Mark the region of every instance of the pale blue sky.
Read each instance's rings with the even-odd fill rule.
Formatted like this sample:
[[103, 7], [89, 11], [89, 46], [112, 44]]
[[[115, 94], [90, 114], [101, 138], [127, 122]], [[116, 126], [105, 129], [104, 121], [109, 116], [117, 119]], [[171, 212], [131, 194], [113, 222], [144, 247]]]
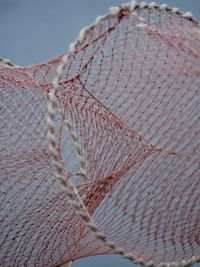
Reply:
[[[12, 62], [18, 65], [26, 66], [27, 65], [41, 62], [54, 57], [57, 55], [67, 51], [69, 45], [76, 37], [81, 28], [91, 23], [97, 16], [105, 13], [110, 6], [115, 6], [120, 4], [121, 0], [47, 0], [0, 0], [0, 57], [10, 58]], [[118, 256], [98, 256], [77, 260], [72, 267], [133, 267], [134, 265]], [[200, 0], [159, 0], [158, 3], [166, 3], [172, 6], [177, 6], [183, 11], [191, 11], [199, 21], [200, 19]], [[195, 267], [200, 266], [200, 264], [196, 264]], [[152, 2], [147, 0], [146, 2]]]
[[[19, 65], [26, 65], [40, 62], [51, 58], [67, 50], [70, 43], [75, 39], [81, 28], [91, 23], [97, 16], [106, 13], [109, 7], [118, 5], [124, 0], [57, 0], [0, 0], [0, 57], [10, 58], [14, 62]], [[192, 11], [195, 16], [199, 19], [200, 15], [200, 0], [172, 0], [164, 1], [160, 0], [157, 2], [161, 3], [165, 2], [171, 6], [176, 6], [185, 11]]]

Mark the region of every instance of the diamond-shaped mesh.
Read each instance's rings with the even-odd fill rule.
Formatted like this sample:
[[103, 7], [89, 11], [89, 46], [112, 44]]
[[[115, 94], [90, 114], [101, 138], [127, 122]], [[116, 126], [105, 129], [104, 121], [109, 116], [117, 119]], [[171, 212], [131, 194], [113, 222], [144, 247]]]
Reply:
[[[76, 185], [79, 195], [92, 219], [98, 227], [111, 240], [138, 259], [142, 258], [144, 262], [154, 261], [155, 265], [161, 262], [179, 262], [199, 255], [200, 247], [200, 77], [200, 28], [196, 22], [178, 14], [156, 8], [148, 9], [137, 8], [132, 12], [123, 12], [114, 17], [108, 17], [88, 29], [81, 44], [77, 46], [65, 69], [57, 94], [58, 104], [56, 119], [56, 129], [58, 140], [58, 151], [68, 179]], [[113, 253], [83, 225], [81, 220], [73, 211], [55, 176], [51, 154], [48, 148], [46, 116], [47, 96], [52, 87], [51, 83], [61, 57], [42, 64], [23, 68], [0, 64], [0, 173], [1, 183], [0, 192], [1, 202], [0, 217], [1, 221], [0, 252], [1, 266], [58, 266], [75, 259], [98, 254]], [[76, 151], [65, 124], [65, 118], [69, 119], [76, 134], [83, 153], [88, 182], [83, 182], [79, 173], [80, 164], [76, 155]]]

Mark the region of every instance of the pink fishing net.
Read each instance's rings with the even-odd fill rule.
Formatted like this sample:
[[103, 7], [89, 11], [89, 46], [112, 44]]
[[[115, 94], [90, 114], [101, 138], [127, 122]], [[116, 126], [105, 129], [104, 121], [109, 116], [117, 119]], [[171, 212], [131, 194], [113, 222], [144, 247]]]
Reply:
[[[156, 266], [162, 262], [182, 262], [200, 254], [200, 91], [200, 29], [198, 23], [179, 14], [157, 8], [141, 8], [137, 6], [133, 12], [124, 10], [114, 17], [109, 16], [87, 30], [84, 39], [70, 58], [57, 91], [58, 105], [56, 120], [56, 131], [59, 142], [57, 148], [68, 179], [75, 185], [78, 193], [77, 198], [81, 198], [87, 212], [98, 227], [111, 240], [138, 259], [142, 259], [146, 263], [152, 260]], [[59, 266], [72, 260], [92, 255], [113, 253], [110, 249], [85, 227], [81, 220], [73, 211], [55, 175], [51, 153], [48, 148], [46, 114], [47, 98], [61, 56], [45, 63], [24, 68], [0, 64], [0, 176], [1, 180], [0, 193], [1, 200], [0, 217], [1, 221], [0, 236], [0, 258], [1, 266]], [[65, 123], [65, 117], [70, 121], [82, 150], [88, 181], [83, 181], [80, 172], [80, 163], [77, 157], [77, 153]]]

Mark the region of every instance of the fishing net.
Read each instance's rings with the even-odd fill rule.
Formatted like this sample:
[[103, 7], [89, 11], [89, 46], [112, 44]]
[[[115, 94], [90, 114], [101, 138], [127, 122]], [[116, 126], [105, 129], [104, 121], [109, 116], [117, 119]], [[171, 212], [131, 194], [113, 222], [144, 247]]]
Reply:
[[[0, 194], [1, 199], [0, 218], [1, 222], [0, 235], [0, 258], [1, 266], [59, 266], [79, 258], [100, 254], [110, 254], [117, 251], [134, 260], [150, 266], [183, 266], [199, 260], [200, 242], [200, 75], [200, 25], [188, 15], [162, 5], [132, 3], [111, 10], [109, 14], [100, 18], [92, 25], [86, 28], [69, 52], [55, 93], [56, 105], [52, 106], [56, 112], [53, 118], [55, 134], [48, 133], [51, 140], [57, 134], [53, 144], [58, 154], [54, 155], [47, 136], [50, 121], [46, 122], [47, 106], [52, 88], [52, 81], [59, 71], [56, 71], [62, 56], [41, 64], [25, 67], [12, 66], [1, 61], [0, 66], [0, 172], [1, 181]], [[55, 171], [55, 157], [62, 167], [63, 175], [75, 195], [74, 203], [79, 202], [82, 218], [76, 214], [66, 192], [60, 187], [60, 183]], [[96, 226], [92, 231], [83, 222], [83, 213], [90, 219], [90, 223]], [[99, 239], [93, 234], [97, 229], [107, 237]]]

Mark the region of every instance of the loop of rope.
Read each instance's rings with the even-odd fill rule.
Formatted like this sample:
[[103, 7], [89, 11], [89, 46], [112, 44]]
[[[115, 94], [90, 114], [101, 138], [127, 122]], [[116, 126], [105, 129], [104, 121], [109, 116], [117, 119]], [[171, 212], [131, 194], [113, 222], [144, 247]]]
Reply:
[[[57, 148], [57, 142], [55, 126], [55, 118], [57, 106], [57, 100], [56, 93], [59, 88], [59, 82], [61, 81], [63, 72], [67, 64], [69, 59], [75, 51], [77, 45], [82, 43], [86, 33], [91, 28], [98, 24], [103, 20], [107, 18], [117, 16], [122, 11], [133, 12], [137, 8], [141, 9], [146, 8], [150, 9], [155, 8], [166, 11], [171, 13], [175, 13], [183, 17], [196, 22], [191, 13], [189, 12], [184, 13], [180, 12], [178, 8], [171, 8], [165, 4], [159, 5], [154, 2], [150, 3], [143, 2], [139, 3], [133, 1], [129, 3], [122, 4], [118, 7], [113, 7], [109, 9], [109, 13], [103, 16], [97, 17], [94, 23], [86, 27], [81, 30], [78, 37], [69, 47], [69, 54], [64, 55], [57, 69], [57, 73], [52, 83], [53, 87], [50, 91], [48, 95], [47, 118], [48, 133], [47, 137], [49, 141], [49, 149], [54, 159], [55, 173], [56, 177], [60, 180], [61, 186], [65, 192], [73, 209], [77, 215], [81, 217], [83, 223], [93, 232], [95, 236], [108, 246], [114, 253], [119, 254], [133, 262], [141, 264], [148, 267], [155, 266], [154, 262], [150, 261], [145, 263], [143, 258], [134, 258], [132, 254], [125, 251], [122, 247], [116, 246], [114, 242], [108, 239], [104, 233], [100, 231], [86, 210], [80, 198], [77, 198], [77, 193], [74, 187], [65, 179], [64, 174], [63, 166], [60, 161], [59, 154]], [[68, 119], [65, 119], [72, 141], [76, 148], [77, 152], [77, 156], [80, 162], [80, 171], [84, 181], [88, 181], [87, 173], [85, 167], [86, 166], [81, 147], [78, 140], [77, 135]], [[162, 262], [156, 266], [158, 267], [183, 267], [190, 266], [200, 260], [200, 255], [198, 256], [194, 256], [187, 260], [183, 260], [180, 262]], [[140, 22], [139, 27], [142, 26]]]

